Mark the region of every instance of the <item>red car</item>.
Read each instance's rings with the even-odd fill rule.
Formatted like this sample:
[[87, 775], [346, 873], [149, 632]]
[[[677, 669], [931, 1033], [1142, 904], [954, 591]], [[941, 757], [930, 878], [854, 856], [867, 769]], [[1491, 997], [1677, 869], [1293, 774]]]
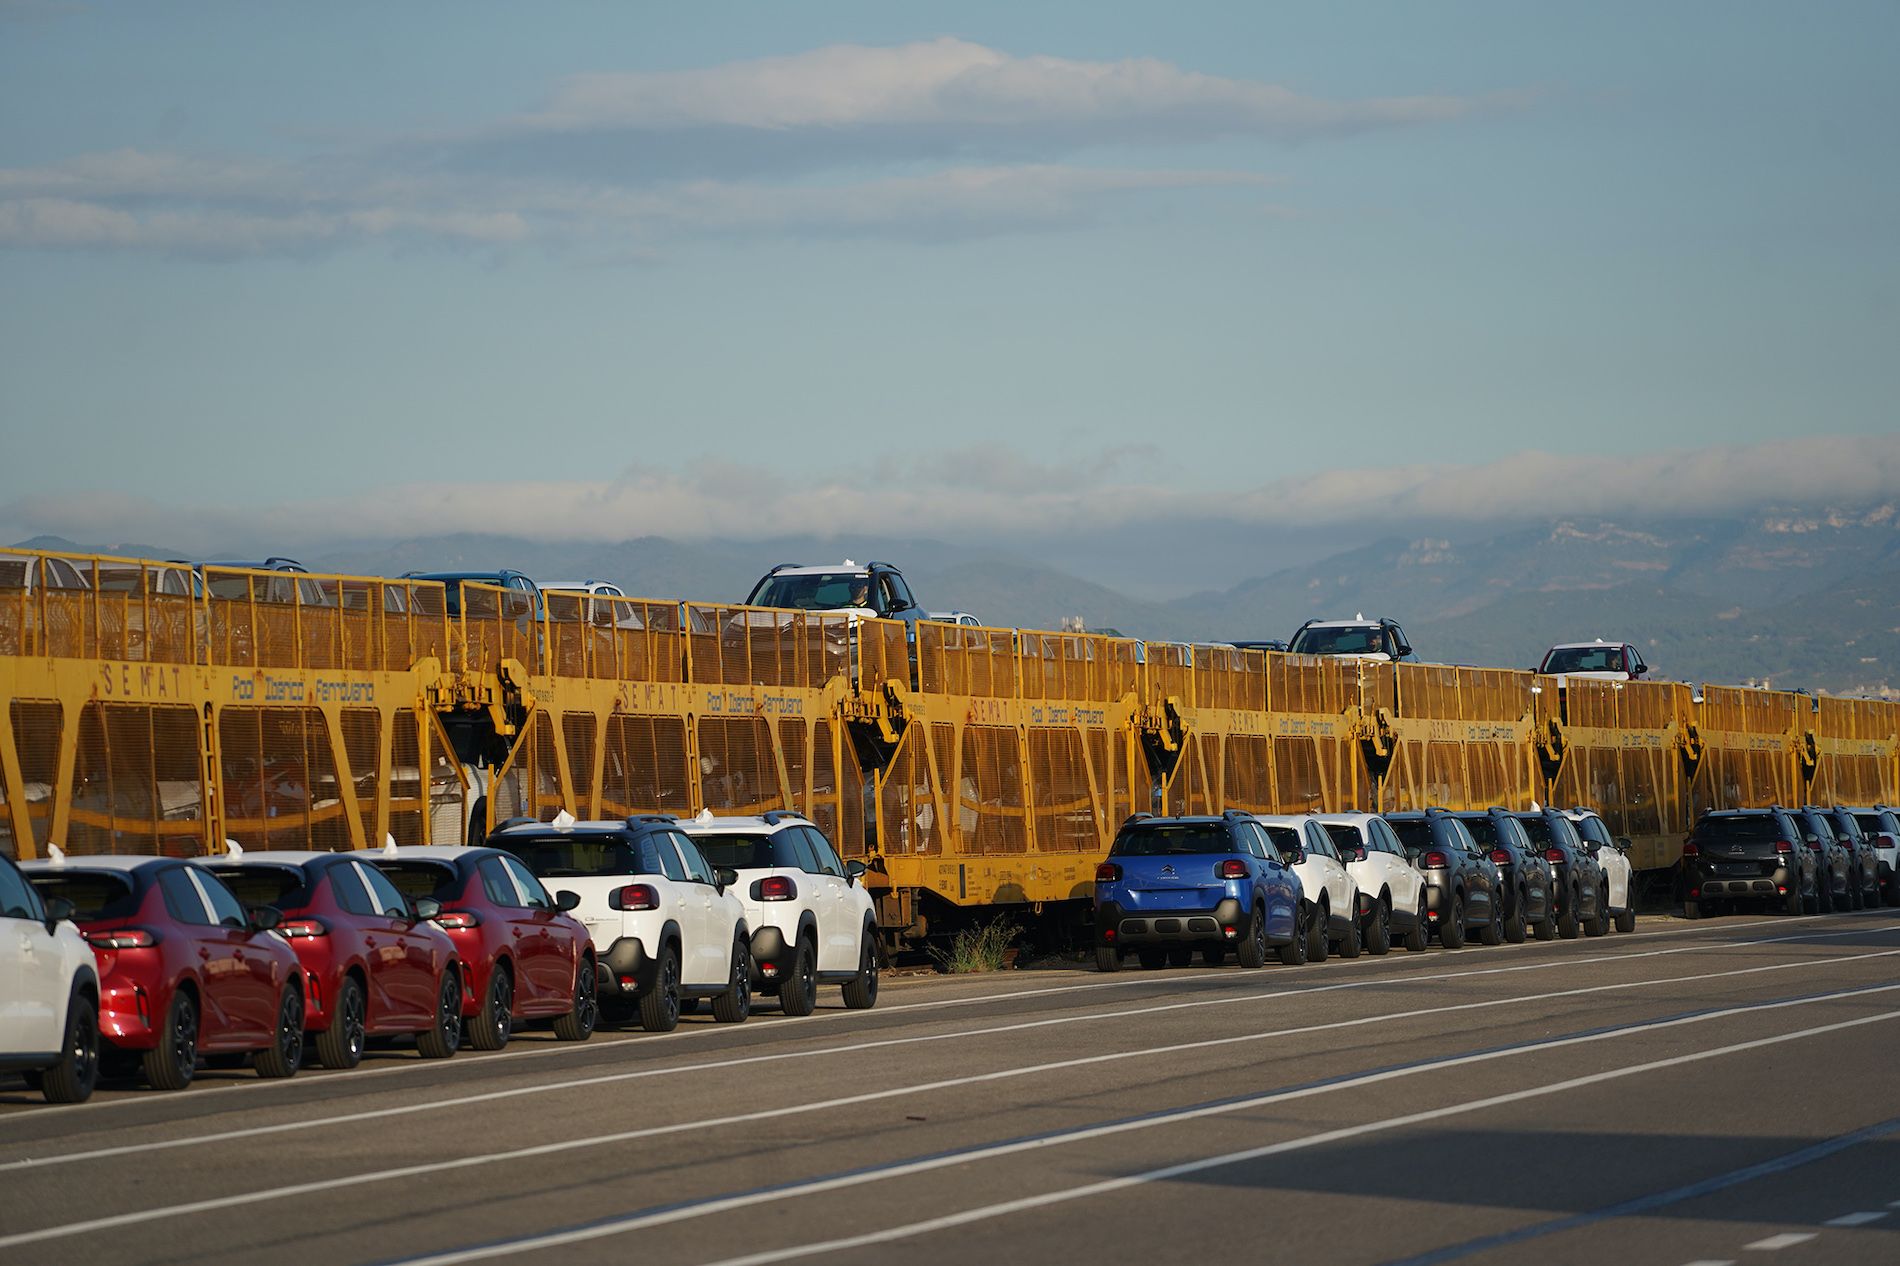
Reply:
[[593, 943], [585, 926], [566, 912], [580, 903], [571, 891], [551, 895], [519, 860], [495, 848], [420, 846], [386, 850], [370, 855], [371, 863], [412, 900], [432, 899], [440, 905], [436, 921], [455, 943], [470, 980], [466, 1012], [469, 1042], [478, 1049], [498, 1050], [508, 1042], [514, 1020], [552, 1020], [557, 1037], [577, 1042], [589, 1038], [599, 1017]]
[[283, 913], [275, 930], [295, 952], [305, 975], [304, 1021], [322, 1064], [335, 1069], [359, 1064], [369, 1037], [415, 1034], [419, 1053], [426, 1058], [447, 1058], [458, 1050], [462, 1039], [465, 983], [454, 943], [429, 921], [437, 913], [432, 900], [412, 904], [378, 871], [351, 853], [277, 851], [198, 859], [192, 864], [219, 877], [246, 902], [273, 906]]
[[69, 856], [59, 859], [22, 862], [21, 868], [45, 897], [71, 901], [77, 924], [95, 950], [101, 992], [99, 1026], [107, 1045], [101, 1058], [108, 1070], [136, 1058], [153, 1088], [179, 1090], [192, 1081], [200, 1055], [248, 1054], [261, 1077], [289, 1077], [298, 1070], [303, 1050], [305, 1018], [303, 976], [296, 954], [272, 931], [279, 914], [268, 907], [247, 908], [218, 878], [177, 859], [143, 856]]

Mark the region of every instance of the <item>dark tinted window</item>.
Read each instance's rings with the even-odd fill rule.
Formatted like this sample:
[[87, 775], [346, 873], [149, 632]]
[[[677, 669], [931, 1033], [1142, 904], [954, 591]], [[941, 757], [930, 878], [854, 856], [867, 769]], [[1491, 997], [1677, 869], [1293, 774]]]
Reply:
[[375, 915], [377, 911], [368, 891], [351, 866], [344, 865], [329, 868], [326, 878], [337, 904], [347, 913], [366, 917]]
[[1376, 625], [1369, 626], [1313, 627], [1299, 631], [1289, 645], [1289, 652], [1297, 654], [1367, 654], [1387, 652], [1383, 629]]
[[400, 893], [411, 899], [429, 897], [440, 901], [450, 899], [456, 895], [460, 887], [456, 870], [453, 864], [414, 860], [398, 862], [377, 862], [376, 867]]
[[1835, 811], [1825, 815], [1825, 819], [1839, 837], [1859, 839], [1861, 831], [1858, 823], [1853, 814], [1843, 811]]
[[201, 926], [214, 926], [215, 922], [197, 889], [181, 865], [167, 868], [159, 874], [159, 883], [167, 910], [173, 918], [183, 923]]
[[240, 901], [248, 905], [270, 905], [283, 909], [297, 909], [308, 903], [301, 869], [279, 866], [211, 867], [213, 875], [234, 893]]
[[21, 873], [11, 862], [0, 858], [0, 917], [41, 920], [44, 915], [39, 899]]
[[391, 883], [379, 872], [370, 867], [353, 863], [351, 868], [358, 871], [359, 876], [369, 889], [372, 900], [383, 915], [395, 918], [406, 918], [409, 914], [409, 908], [405, 899]]
[[595, 875], [654, 875], [662, 873], [661, 854], [649, 836], [634, 841], [614, 834], [590, 834], [510, 835], [490, 837], [488, 844], [516, 856], [537, 876], [543, 879]]
[[242, 904], [229, 888], [214, 874], [200, 871], [193, 874], [219, 925], [230, 928], [245, 928], [248, 924], [248, 918]]
[[1421, 818], [1398, 818], [1386, 820], [1408, 856], [1416, 856], [1429, 848], [1441, 846], [1429, 820]]
[[1304, 842], [1301, 832], [1290, 827], [1279, 825], [1260, 824], [1260, 828], [1275, 852], [1283, 861], [1295, 853], [1303, 849]]
[[805, 869], [803, 862], [793, 845], [799, 833], [794, 829], [771, 835], [743, 834], [706, 834], [693, 837], [701, 853], [712, 865], [737, 870], [773, 868]]
[[1229, 853], [1238, 851], [1230, 837], [1225, 824], [1193, 824], [1145, 823], [1125, 830], [1118, 835], [1111, 848], [1111, 855], [1134, 856]]
[[546, 890], [522, 863], [512, 857], [500, 859], [530, 908], [555, 909], [555, 903]]
[[1499, 826], [1489, 815], [1460, 818], [1460, 821], [1474, 840], [1483, 847], [1488, 849], [1497, 845], [1499, 837]]
[[844, 873], [842, 862], [826, 838], [814, 827], [802, 828], [802, 832], [815, 860], [819, 872], [836, 877], [842, 877]]
[[500, 857], [490, 856], [481, 859], [477, 869], [487, 899], [496, 905], [505, 908], [516, 908], [522, 902], [509, 872], [504, 866]]
[[1772, 814], [1706, 817], [1693, 828], [1696, 839], [1742, 842], [1760, 842], [1775, 841], [1783, 838], [1783, 830]]
[[1869, 812], [1855, 815], [1858, 823], [1864, 832], [1900, 835], [1900, 822], [1897, 822], [1893, 814], [1885, 812]]
[[1614, 842], [1607, 827], [1600, 818], [1590, 815], [1572, 822], [1572, 826], [1582, 839], [1598, 847], [1612, 847]]
[[33, 876], [34, 887], [45, 897], [60, 897], [72, 903], [75, 909], [75, 919], [81, 921], [130, 917], [136, 913], [138, 903], [134, 899], [134, 886], [129, 876], [112, 873], [92, 872], [63, 874], [37, 874]]
[[1325, 824], [1325, 829], [1339, 851], [1343, 854], [1349, 854], [1361, 846], [1362, 840], [1358, 827], [1348, 824], [1329, 823]]
[[1541, 814], [1517, 817], [1517, 822], [1533, 845], [1539, 850], [1559, 841], [1555, 839], [1553, 829], [1548, 819]]

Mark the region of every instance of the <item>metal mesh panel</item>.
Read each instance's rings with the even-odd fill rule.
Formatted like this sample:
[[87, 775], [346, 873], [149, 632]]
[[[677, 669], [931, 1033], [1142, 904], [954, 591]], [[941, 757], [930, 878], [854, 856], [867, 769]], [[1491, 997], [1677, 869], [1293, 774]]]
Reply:
[[1115, 701], [1139, 692], [1141, 679], [1141, 643], [1132, 639], [1103, 639], [1106, 652], [1104, 699]]
[[1082, 732], [1072, 729], [1037, 727], [1028, 730], [1029, 758], [1033, 796], [1036, 847], [1041, 852], [1098, 852], [1102, 846], [1098, 823], [1102, 820], [1088, 776]]
[[788, 799], [780, 787], [772, 745], [772, 729], [764, 717], [711, 717], [698, 720], [698, 748], [701, 768], [700, 785], [703, 803], [717, 812], [735, 814], [758, 814], [770, 809], [789, 807]]
[[788, 610], [694, 604], [687, 607], [693, 681], [711, 684], [810, 687], [823, 685], [825, 671], [836, 661], [828, 646], [828, 636], [842, 634], [848, 626], [834, 621], [830, 627], [816, 617]]
[[1500, 723], [1516, 721], [1532, 712], [1534, 674], [1516, 670], [1469, 668], [1456, 669], [1462, 720]]
[[623, 817], [639, 813], [655, 812], [682, 815], [692, 812], [691, 780], [687, 764], [686, 727], [683, 718], [618, 715], [607, 717], [602, 788], [602, 816]]
[[606, 654], [611, 657], [613, 650], [611, 630], [599, 630], [591, 620], [594, 600], [588, 595], [561, 591], [543, 591], [543, 601], [546, 614], [547, 656], [549, 671], [556, 675], [583, 678], [593, 677], [592, 664], [597, 657], [596, 633], [606, 633]]
[[930, 781], [925, 727], [910, 726], [880, 781], [879, 789], [881, 820], [878, 833], [881, 851], [893, 855], [936, 855], [943, 851], [943, 817]]
[[[990, 726], [966, 726], [962, 732], [960, 810], [975, 810], [974, 831], [964, 835], [965, 851], [982, 855], [1025, 853], [1027, 841], [1017, 730]], [[974, 803], [962, 798], [974, 784]]]
[[427, 806], [419, 740], [420, 720], [413, 712], [400, 712], [392, 718], [391, 748], [389, 832], [400, 845], [414, 845], [432, 842], [425, 830]]
[[14, 859], [19, 857], [19, 848], [15, 833], [11, 812], [9, 794], [4, 766], [0, 763], [0, 855]]
[[1257, 711], [1265, 711], [1267, 692], [1266, 660], [1263, 652], [1218, 645], [1204, 645], [1193, 648], [1196, 707]]
[[592, 714], [575, 712], [561, 716], [561, 730], [566, 745], [569, 775], [577, 816], [588, 819], [596, 816], [597, 789], [594, 780], [597, 721]]
[[[1002, 698], [1014, 697], [1017, 689], [1017, 676], [1012, 644], [1015, 637], [1010, 631], [926, 622], [918, 624], [919, 674], [924, 692]], [[1022, 680], [1025, 697], [1049, 697], [1030, 694], [1032, 670], [1029, 661], [1029, 643], [1025, 641]]]
[[828, 719], [815, 722], [812, 769], [814, 800], [819, 802], [835, 797], [838, 808], [836, 833], [827, 832], [844, 857], [865, 856], [869, 834], [866, 822], [867, 783], [852, 743], [836, 730]]
[[63, 727], [61, 706], [55, 702], [14, 699], [9, 708], [22, 782], [19, 793], [23, 801], [38, 856], [46, 855], [45, 845], [49, 842], [51, 819], [56, 796], [57, 765]]
[[1147, 699], [1154, 704], [1170, 698], [1176, 699], [1186, 707], [1193, 704], [1192, 648], [1186, 644], [1149, 642], [1146, 646]]
[[1401, 663], [1397, 667], [1398, 692], [1403, 716], [1412, 717], [1456, 720], [1461, 716], [1458, 691], [1459, 676], [1457, 668], [1438, 665]]
[[809, 723], [803, 718], [787, 717], [781, 719], [776, 727], [780, 753], [784, 763], [790, 794], [789, 805], [811, 817], [807, 757], [807, 742]]
[[513, 659], [531, 673], [542, 671], [542, 622], [536, 618], [534, 596], [520, 590], [468, 582], [461, 583], [461, 619], [463, 634], [463, 666], [471, 669], [493, 671], [506, 659]]
[[429, 808], [428, 831], [430, 844], [456, 844], [465, 842], [469, 832], [468, 790], [460, 766], [435, 714], [424, 714], [423, 732], [428, 754]]
[[883, 620], [862, 620], [857, 623], [854, 631], [858, 657], [858, 680], [862, 689], [873, 689], [889, 679], [907, 685], [911, 680], [908, 645], [908, 626], [901, 621]]
[[1275, 712], [1338, 715], [1360, 699], [1360, 678], [1356, 661], [1330, 656], [1287, 655], [1272, 653], [1267, 655], [1268, 699]]
[[1330, 808], [1315, 739], [1281, 735], [1273, 739], [1276, 809], [1284, 814], [1323, 811]]
[[1197, 734], [1185, 736], [1169, 792], [1169, 804], [1172, 813], [1194, 815], [1218, 813], [1221, 807], [1217, 802], [1220, 794], [1219, 777], [1220, 735]]
[[327, 728], [321, 713], [313, 708], [226, 708], [219, 718], [221, 781], [227, 834], [248, 848], [340, 850], [350, 848], [350, 830], [337, 794], [337, 776]]
[[1224, 807], [1257, 813], [1273, 812], [1271, 740], [1263, 736], [1228, 736], [1225, 741], [1223, 755]]
[[538, 711], [529, 717], [526, 729], [518, 738], [513, 751], [492, 784], [488, 795], [490, 820], [499, 823], [516, 816], [532, 817], [540, 821], [550, 821], [567, 807], [560, 782], [553, 719], [545, 711]]
[[205, 792], [198, 753], [198, 724], [194, 708], [101, 704], [94, 701], [81, 710], [71, 806], [65, 846], [74, 852], [197, 855], [204, 851]]
[[193, 663], [196, 644], [190, 570], [184, 567], [100, 559], [90, 568], [96, 603], [100, 654], [107, 658], [148, 662]]
[[340, 721], [347, 772], [357, 798], [362, 827], [362, 837], [367, 847], [380, 847], [384, 842], [376, 827], [378, 790], [388, 784], [379, 767], [381, 715], [372, 709], [351, 708], [341, 711]]
[[1383, 707], [1391, 715], [1398, 715], [1398, 665], [1389, 662], [1363, 661], [1357, 667], [1358, 701], [1362, 710], [1370, 714]]

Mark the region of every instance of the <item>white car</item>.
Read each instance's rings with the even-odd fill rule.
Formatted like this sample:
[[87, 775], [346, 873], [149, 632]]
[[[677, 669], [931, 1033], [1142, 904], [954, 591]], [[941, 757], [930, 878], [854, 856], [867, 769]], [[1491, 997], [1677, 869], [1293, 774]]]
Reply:
[[636, 1006], [643, 1029], [668, 1032], [678, 1024], [683, 1000], [710, 998], [716, 1021], [739, 1023], [750, 1014], [752, 973], [744, 906], [728, 888], [733, 876], [719, 876], [671, 815], [643, 815], [622, 820], [516, 824], [491, 832], [486, 844], [514, 855], [541, 881], [578, 894], [582, 901], [572, 912], [588, 929], [596, 951], [602, 1011], [625, 1015]]
[[1362, 913], [1358, 885], [1346, 867], [1325, 827], [1312, 815], [1254, 815], [1288, 865], [1301, 880], [1303, 896], [1301, 916], [1308, 940], [1308, 961], [1317, 962], [1326, 959], [1329, 943], [1345, 958], [1357, 957], [1361, 948], [1360, 920]]
[[99, 1048], [98, 1007], [99, 989], [94, 950], [70, 919], [71, 905], [58, 898], [50, 903], [38, 893], [12, 861], [0, 855], [0, 1071], [20, 1072], [51, 1102], [80, 1103], [89, 1097], [97, 1080]]
[[1640, 678], [1650, 671], [1637, 649], [1627, 642], [1608, 642], [1600, 638], [1592, 641], [1560, 644], [1550, 647], [1536, 671], [1541, 674], [1558, 677], [1560, 689], [1568, 678], [1628, 681]]
[[1390, 619], [1368, 619], [1361, 613], [1350, 620], [1310, 620], [1301, 625], [1285, 647], [1289, 654], [1333, 656], [1379, 662], [1394, 662], [1413, 659], [1415, 653], [1399, 626]]
[[784, 1014], [801, 1017], [812, 1012], [819, 983], [840, 983], [846, 1007], [863, 1010], [875, 1006], [879, 981], [875, 914], [871, 896], [859, 881], [866, 869], [860, 861], [842, 862], [825, 835], [805, 817], [792, 811], [773, 811], [760, 816], [716, 817], [707, 809], [683, 826], [708, 861], [737, 875], [732, 890], [742, 901], [751, 935], [750, 947], [755, 983], [767, 994], [777, 993]]
[[1580, 806], [1562, 811], [1586, 846], [1593, 848], [1604, 875], [1608, 892], [1608, 904], [1616, 930], [1622, 934], [1634, 931], [1636, 920], [1632, 879], [1633, 868], [1628, 856], [1628, 842], [1618, 842], [1598, 813], [1588, 808]]
[[1365, 895], [1361, 926], [1363, 946], [1374, 955], [1384, 954], [1401, 937], [1408, 950], [1424, 951], [1428, 944], [1429, 923], [1426, 911], [1426, 878], [1410, 860], [1392, 828], [1379, 815], [1360, 813], [1318, 814], [1318, 821], [1328, 831], [1360, 893]]

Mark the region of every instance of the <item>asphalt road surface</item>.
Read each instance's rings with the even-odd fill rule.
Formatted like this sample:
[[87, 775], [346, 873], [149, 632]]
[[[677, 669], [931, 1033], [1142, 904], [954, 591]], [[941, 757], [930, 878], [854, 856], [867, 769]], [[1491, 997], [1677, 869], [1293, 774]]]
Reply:
[[0, 1083], [0, 1262], [29, 1263], [527, 1263], [1103, 1263], [1225, 1260], [1347, 1263], [1892, 1263], [1900, 1260], [1900, 910], [1818, 918], [1738, 917], [1694, 922], [1646, 917], [1633, 936], [1369, 957], [1301, 968], [1057, 971], [889, 980], [876, 1011], [846, 1012], [830, 987], [817, 1015], [788, 1020], [767, 1005], [738, 1027], [692, 1016], [671, 1036], [605, 1030], [583, 1046], [524, 1031], [505, 1052], [424, 1063], [408, 1050], [375, 1051], [362, 1069], [262, 1083], [249, 1072], [205, 1070], [185, 1093], [107, 1087], [86, 1105], [58, 1109]]

